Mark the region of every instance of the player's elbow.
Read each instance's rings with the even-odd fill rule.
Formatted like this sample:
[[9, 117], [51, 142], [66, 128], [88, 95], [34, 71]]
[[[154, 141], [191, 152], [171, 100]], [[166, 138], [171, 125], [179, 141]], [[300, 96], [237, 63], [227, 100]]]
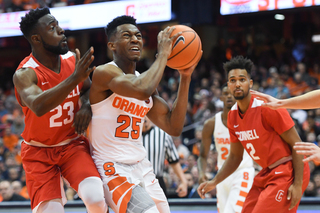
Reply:
[[40, 117], [44, 115], [49, 111], [47, 110], [46, 110], [44, 105], [40, 103], [33, 103], [33, 105], [32, 103], [30, 107], [29, 107], [34, 114], [38, 117]]
[[182, 128], [172, 128], [168, 134], [174, 137], [179, 137], [180, 136], [182, 132]]
[[38, 118], [39, 117], [40, 117], [44, 115], [45, 114], [47, 113], [43, 110], [39, 109], [35, 109], [33, 110], [32, 110]]
[[152, 94], [153, 92], [146, 89], [139, 89], [134, 93], [136, 93], [135, 98], [137, 98], [139, 100], [145, 100], [149, 99], [149, 98]]

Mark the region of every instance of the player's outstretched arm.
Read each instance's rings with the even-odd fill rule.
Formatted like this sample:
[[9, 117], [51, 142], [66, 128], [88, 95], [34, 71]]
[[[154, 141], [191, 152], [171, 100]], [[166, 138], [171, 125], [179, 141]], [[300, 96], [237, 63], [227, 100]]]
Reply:
[[266, 101], [267, 102], [263, 105], [274, 109], [282, 108], [293, 109], [315, 109], [320, 107], [320, 90], [316, 90], [306, 93], [302, 95], [287, 99], [283, 99], [281, 100], [271, 97], [273, 96], [268, 95], [255, 91], [252, 90], [251, 93], [252, 94]]
[[243, 151], [244, 149], [240, 142], [236, 142], [238, 143], [231, 143], [230, 148], [230, 153], [223, 165], [221, 169], [220, 169], [215, 177], [210, 181], [203, 182], [198, 188], [197, 191], [199, 195], [201, 198], [205, 198], [205, 194], [210, 191], [214, 189], [216, 186], [218, 184], [228, 177], [230, 175], [237, 169], [240, 164], [242, 160], [243, 155]]
[[93, 53], [94, 51], [92, 47], [91, 47], [80, 60], [80, 53], [78, 49], [76, 49], [76, 67], [74, 73], [66, 79], [56, 86], [45, 91], [43, 91], [37, 86], [38, 80], [36, 74], [34, 70], [30, 68], [22, 68], [16, 71], [13, 77], [13, 82], [18, 92], [21, 103], [31, 109], [37, 116], [41, 116], [48, 112], [62, 103], [72, 90], [81, 82], [87, 79], [89, 75], [95, 68], [89, 68], [89, 66], [92, 62], [94, 58]]
[[159, 95], [155, 93], [152, 95], [153, 99], [153, 106], [147, 115], [150, 120], [157, 126], [162, 129], [170, 135], [174, 136], [178, 136], [181, 134], [184, 124], [186, 114], [187, 110], [189, 88], [191, 79], [191, 75], [196, 67], [197, 63], [189, 68], [184, 70], [180, 70], [180, 80], [177, 97], [171, 110], [168, 105]]
[[307, 157], [308, 158], [303, 159], [303, 162], [315, 161], [319, 163], [320, 163], [320, 147], [317, 145], [313, 143], [305, 142], [296, 142], [294, 146], [292, 147], [296, 150], [297, 154], [303, 155]]
[[283, 105], [283, 104], [282, 100], [280, 100], [271, 96], [257, 91], [251, 90], [250, 93], [255, 96], [259, 98], [257, 99], [261, 99], [266, 102], [261, 105], [264, 106], [268, 107], [272, 109], [284, 108]]
[[208, 154], [210, 150], [210, 146], [212, 142], [212, 137], [215, 126], [215, 117], [214, 117], [205, 121], [202, 132], [202, 138], [200, 148], [200, 153], [197, 163], [199, 171], [199, 184], [201, 184], [203, 182], [208, 180], [208, 178], [206, 176], [207, 160]]

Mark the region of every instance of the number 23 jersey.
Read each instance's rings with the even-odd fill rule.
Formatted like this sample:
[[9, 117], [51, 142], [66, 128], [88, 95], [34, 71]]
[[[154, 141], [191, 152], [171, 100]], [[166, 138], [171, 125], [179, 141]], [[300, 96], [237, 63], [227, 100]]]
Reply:
[[[92, 155], [94, 160], [100, 159], [101, 160], [107, 160], [127, 164], [134, 164], [144, 159], [146, 155], [146, 152], [142, 142], [142, 129], [144, 121], [144, 118], [153, 105], [152, 97], [146, 100], [140, 100], [133, 98], [122, 96], [114, 93], [99, 103], [91, 105], [93, 116], [89, 128], [89, 139], [92, 146]], [[117, 66], [114, 62], [109, 62], [114, 65]], [[139, 74], [136, 70], [136, 75], [140, 75]]]
[[294, 126], [294, 123], [287, 110], [283, 109], [273, 110], [260, 105], [264, 102], [253, 97], [252, 97], [248, 108], [245, 114], [241, 114], [236, 103], [229, 112], [228, 117], [228, 126], [230, 133], [231, 142], [241, 142], [244, 148], [256, 163], [258, 163], [261, 167], [266, 168], [281, 158], [292, 155], [291, 150], [289, 145], [282, 139], [280, 135]]
[[[28, 107], [22, 106], [22, 109], [25, 116], [25, 128], [22, 134], [21, 134], [26, 142], [33, 142], [47, 146], [53, 146], [74, 138], [77, 137], [74, 126], [72, 127], [74, 120], [75, 113], [79, 110], [79, 101], [80, 93], [83, 83], [79, 83], [71, 92], [62, 103], [41, 117], [36, 116]], [[56, 73], [43, 65], [31, 54], [20, 63], [17, 69], [24, 68], [30, 68], [34, 70], [38, 78], [37, 86], [44, 91], [52, 88], [60, 83], [71, 75], [75, 69], [75, 58], [71, 51], [65, 54], [60, 56], [60, 73]], [[21, 106], [19, 95], [15, 89], [16, 98]]]

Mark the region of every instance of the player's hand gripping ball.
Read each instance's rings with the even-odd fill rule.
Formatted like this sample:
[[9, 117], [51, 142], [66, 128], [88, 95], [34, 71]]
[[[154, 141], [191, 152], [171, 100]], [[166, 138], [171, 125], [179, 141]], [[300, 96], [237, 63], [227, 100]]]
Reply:
[[183, 25], [174, 25], [175, 29], [171, 34], [171, 36], [179, 32], [182, 32], [182, 34], [176, 38], [173, 42], [172, 52], [171, 53], [169, 57], [168, 56], [167, 66], [173, 69], [179, 69], [179, 70], [188, 68], [195, 64], [200, 58], [202, 54], [202, 44], [200, 38], [196, 32], [191, 28], [187, 26]]

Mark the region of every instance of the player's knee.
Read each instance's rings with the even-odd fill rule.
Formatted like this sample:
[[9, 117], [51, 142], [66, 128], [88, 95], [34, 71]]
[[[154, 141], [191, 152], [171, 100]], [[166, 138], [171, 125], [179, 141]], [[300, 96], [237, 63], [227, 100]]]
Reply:
[[45, 201], [40, 204], [35, 212], [38, 213], [51, 213], [62, 212], [64, 211], [63, 204], [61, 199], [55, 199], [51, 200]]
[[155, 203], [145, 189], [140, 186], [136, 186], [136, 187], [132, 189], [132, 193], [131, 198], [127, 205], [127, 213], [159, 213]]
[[89, 177], [82, 181], [79, 185], [78, 193], [81, 198], [89, 211], [92, 212], [100, 212], [104, 213], [107, 211], [107, 207], [104, 196], [102, 184], [101, 180], [95, 177]]

